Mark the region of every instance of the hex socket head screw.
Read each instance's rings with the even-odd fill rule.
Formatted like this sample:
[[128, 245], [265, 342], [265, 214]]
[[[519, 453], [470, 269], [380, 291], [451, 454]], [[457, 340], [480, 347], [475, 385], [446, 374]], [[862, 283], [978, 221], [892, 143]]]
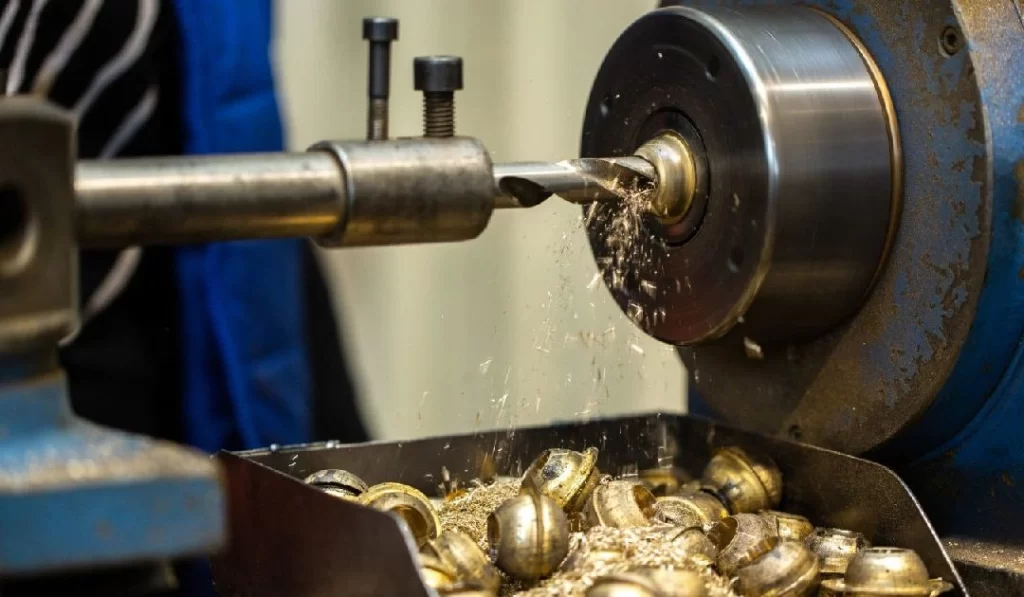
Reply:
[[383, 17], [369, 17], [363, 19], [363, 39], [369, 41], [368, 89], [367, 140], [386, 140], [388, 135], [390, 76], [390, 47], [392, 42], [398, 39], [398, 19]]
[[455, 130], [455, 116], [454, 91], [463, 89], [463, 68], [461, 56], [423, 56], [414, 59], [414, 88], [424, 93], [424, 137], [453, 137]]

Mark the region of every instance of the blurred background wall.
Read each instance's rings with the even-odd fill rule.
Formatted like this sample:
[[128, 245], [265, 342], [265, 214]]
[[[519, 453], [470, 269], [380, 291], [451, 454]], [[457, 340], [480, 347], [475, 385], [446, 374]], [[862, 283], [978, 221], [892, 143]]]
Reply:
[[[359, 388], [363, 412], [376, 438], [391, 439], [471, 431], [635, 411], [682, 410], [685, 379], [675, 352], [640, 333], [621, 313], [600, 281], [581, 225], [579, 209], [554, 198], [536, 209], [496, 214], [482, 238], [463, 244], [377, 249], [350, 249], [323, 254], [342, 317], [342, 332]], [[299, 150], [323, 138], [361, 138], [365, 133], [367, 48], [360, 35], [363, 16], [392, 16], [400, 19], [400, 39], [392, 48], [391, 136], [421, 135], [421, 98], [412, 88], [412, 58], [417, 55], [452, 54], [463, 56], [466, 89], [456, 95], [458, 132], [482, 139], [496, 161], [555, 160], [576, 157], [585, 101], [602, 57], [624, 27], [656, 3], [647, 0], [278, 0], [275, 61], [290, 145]]]

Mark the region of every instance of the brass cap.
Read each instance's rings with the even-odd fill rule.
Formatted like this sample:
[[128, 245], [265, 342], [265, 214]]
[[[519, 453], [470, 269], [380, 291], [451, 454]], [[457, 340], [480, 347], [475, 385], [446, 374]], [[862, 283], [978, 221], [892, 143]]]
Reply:
[[672, 466], [646, 469], [639, 472], [639, 480], [657, 497], [679, 494], [684, 485], [692, 480], [692, 476], [685, 470], [679, 467]]
[[368, 489], [368, 485], [358, 476], [348, 471], [340, 469], [325, 469], [312, 473], [304, 479], [305, 483], [316, 487], [343, 499], [350, 499], [358, 497]]
[[567, 518], [564, 512], [554, 500], [544, 495], [521, 494], [504, 502], [488, 517], [487, 532], [492, 558], [501, 570], [520, 580], [535, 580], [550, 575], [567, 555], [569, 546], [569, 534]]
[[724, 519], [729, 516], [729, 511], [716, 496], [704, 491], [697, 490], [676, 496], [680, 504], [683, 504], [698, 516], [702, 526], [705, 530], [709, 529], [713, 524]]
[[359, 503], [380, 510], [396, 514], [406, 525], [419, 547], [424, 545], [430, 540], [437, 538], [440, 532], [441, 525], [437, 512], [428, 498], [420, 491], [408, 485], [398, 483], [388, 482], [372, 486], [358, 498]]
[[703, 472], [702, 479], [703, 487], [719, 496], [732, 513], [749, 513], [778, 507], [782, 494], [782, 475], [775, 462], [765, 456], [756, 456], [736, 446], [729, 446], [716, 451]]
[[717, 564], [718, 570], [723, 574], [731, 576], [740, 568], [749, 564], [774, 548], [779, 543], [777, 531], [760, 516], [753, 514], [741, 513], [729, 517], [715, 524], [708, 532], [708, 537], [719, 549]]
[[826, 576], [841, 576], [845, 573], [850, 560], [860, 551], [870, 547], [870, 543], [863, 534], [849, 530], [833, 528], [817, 528], [805, 541], [810, 550], [821, 559], [821, 573]]
[[520, 489], [521, 493], [532, 493], [549, 497], [567, 512], [580, 512], [590, 494], [599, 481], [600, 473], [596, 466], [598, 449], [589, 447], [581, 452], [556, 448], [547, 450], [536, 458], [524, 474]]
[[440, 590], [446, 587], [453, 585], [457, 582], [457, 575], [454, 569], [444, 563], [437, 558], [429, 555], [420, 554], [420, 573], [423, 580], [424, 584], [436, 590]]
[[877, 547], [861, 549], [850, 561], [844, 578], [824, 580], [822, 586], [839, 594], [872, 597], [878, 596], [899, 597], [936, 596], [951, 589], [953, 585], [940, 579], [930, 579], [925, 565], [918, 554], [912, 550], [892, 547]]
[[649, 211], [665, 223], [675, 223], [686, 215], [692, 204], [696, 188], [696, 166], [690, 149], [685, 140], [678, 133], [666, 131], [642, 145], [634, 154], [643, 158], [653, 166], [657, 174], [656, 187], [649, 199]]
[[699, 573], [689, 570], [647, 567], [635, 567], [623, 572], [609, 575], [598, 578], [587, 592], [585, 597], [703, 597], [706, 593], [705, 583]]
[[741, 595], [752, 597], [792, 597], [808, 595], [819, 585], [819, 559], [803, 543], [794, 541], [781, 541], [773, 549], [737, 571], [738, 588]]
[[591, 526], [605, 526], [619, 528], [650, 526], [650, 519], [655, 513], [656, 499], [641, 482], [630, 480], [614, 480], [609, 482], [600, 484], [594, 489], [584, 511], [586, 522]]
[[500, 574], [477, 543], [463, 532], [452, 529], [446, 529], [435, 539], [427, 542], [423, 549], [423, 553], [433, 556], [450, 567], [455, 571], [460, 582], [467, 583], [492, 591], [497, 591], [502, 583]]
[[692, 502], [680, 496], [671, 495], [658, 497], [654, 510], [653, 518], [654, 522], [664, 523], [686, 528], [696, 527], [703, 528], [706, 522], [704, 515], [693, 506]]
[[815, 529], [814, 525], [806, 518], [802, 516], [785, 512], [770, 510], [765, 510], [760, 513], [768, 522], [776, 527], [781, 540], [786, 540], [803, 541], [813, 533]]

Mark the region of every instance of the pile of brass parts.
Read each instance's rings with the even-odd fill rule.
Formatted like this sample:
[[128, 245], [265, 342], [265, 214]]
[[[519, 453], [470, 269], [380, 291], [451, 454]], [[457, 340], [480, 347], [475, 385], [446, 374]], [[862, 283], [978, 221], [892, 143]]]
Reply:
[[862, 534], [845, 529], [819, 528], [800, 515], [777, 510], [782, 498], [782, 475], [774, 462], [734, 446], [717, 449], [698, 480], [678, 468], [663, 468], [615, 478], [599, 473], [596, 448], [582, 450], [550, 449], [539, 456], [520, 479], [501, 478], [466, 489], [443, 485], [444, 496], [433, 501], [415, 488], [394, 482], [369, 486], [346, 470], [317, 471], [305, 481], [338, 497], [397, 514], [418, 544], [422, 579], [441, 596], [578, 595], [589, 597], [862, 596], [936, 596], [952, 588], [948, 582], [930, 577], [920, 557], [911, 550], [889, 547], [872, 547]]

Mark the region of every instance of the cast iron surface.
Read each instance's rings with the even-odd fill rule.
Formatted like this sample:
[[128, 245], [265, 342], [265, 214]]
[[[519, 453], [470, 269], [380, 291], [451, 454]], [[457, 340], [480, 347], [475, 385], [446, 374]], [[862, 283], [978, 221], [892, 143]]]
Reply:
[[[380, 519], [382, 515], [342, 502], [301, 484], [302, 477], [323, 468], [343, 468], [363, 477], [369, 483], [401, 480], [434, 496], [443, 466], [456, 478], [467, 482], [484, 472], [519, 475], [538, 453], [550, 447], [582, 448], [589, 445], [600, 448], [599, 467], [609, 473], [633, 471], [672, 461], [698, 476], [716, 446], [738, 445], [773, 457], [779, 464], [784, 476], [783, 509], [803, 514], [818, 524], [856, 529], [866, 534], [876, 545], [896, 545], [917, 549], [933, 574], [963, 586], [940, 542], [912, 494], [893, 472], [877, 464], [827, 450], [735, 430], [695, 416], [648, 415], [398, 442], [383, 442], [341, 446], [319, 444], [225, 455], [232, 507], [231, 548], [214, 568], [219, 588], [230, 585], [229, 595], [265, 595], [258, 584], [272, 582], [279, 595], [324, 595], [341, 587], [359, 587], [382, 573], [373, 566], [389, 570], [388, 577], [397, 583], [404, 568], [411, 579], [415, 577], [398, 542], [377, 534], [371, 542], [365, 534], [385, 527], [364, 522], [364, 518]], [[380, 556], [366, 556], [371, 549]]]
[[[1024, 279], [1017, 275], [1024, 263], [1024, 232], [1016, 205], [1021, 183], [1013, 177], [1024, 155], [1024, 137], [1020, 131], [1022, 72], [1013, 57], [1024, 51], [1020, 15], [1010, 0], [935, 1], [899, 0], [713, 1], [681, 2], [692, 6], [800, 4], [821, 8], [837, 17], [857, 35], [878, 64], [893, 96], [904, 153], [904, 211], [887, 268], [865, 306], [847, 325], [829, 335], [790, 351], [767, 353], [764, 362], [738, 362], [710, 351], [684, 355], [707, 402], [703, 412], [764, 433], [792, 436], [854, 454], [876, 448], [912, 427], [913, 439], [892, 447], [891, 456], [905, 462], [949, 439], [976, 415], [1005, 372], [1024, 328]], [[951, 54], [940, 43], [950, 29], [960, 37]]]

